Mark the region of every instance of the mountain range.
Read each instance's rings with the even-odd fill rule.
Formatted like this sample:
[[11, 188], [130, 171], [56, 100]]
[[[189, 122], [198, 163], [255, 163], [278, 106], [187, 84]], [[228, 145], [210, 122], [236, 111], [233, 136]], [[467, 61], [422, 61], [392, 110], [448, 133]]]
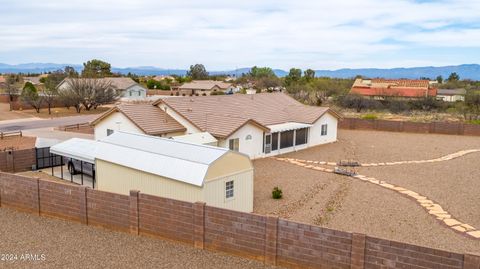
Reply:
[[[426, 67], [397, 68], [385, 69], [376, 68], [354, 69], [322, 70], [315, 70], [317, 77], [346, 78], [352, 78], [358, 75], [370, 78], [386, 78], [397, 79], [401, 78], [412, 79], [427, 78], [434, 79], [440, 75], [446, 79], [452, 72], [456, 72], [462, 79], [480, 80], [480, 64], [464, 64], [462, 65], [457, 65], [437, 67], [430, 66]], [[0, 63], [0, 73], [43, 73], [62, 69], [66, 66], [72, 66], [78, 71], [82, 70], [83, 66], [74, 64], [38, 63], [29, 63], [14, 65]], [[185, 75], [188, 70], [180, 69], [168, 69], [149, 66], [142, 66], [138, 67], [130, 67], [124, 68], [112, 67], [112, 72], [117, 72], [122, 74], [133, 73], [139, 75]], [[213, 71], [208, 71], [212, 75], [218, 75], [222, 74], [239, 76], [250, 71], [250, 68], [240, 68], [235, 70]], [[280, 77], [286, 76], [288, 71], [278, 69], [274, 69], [275, 74]]]

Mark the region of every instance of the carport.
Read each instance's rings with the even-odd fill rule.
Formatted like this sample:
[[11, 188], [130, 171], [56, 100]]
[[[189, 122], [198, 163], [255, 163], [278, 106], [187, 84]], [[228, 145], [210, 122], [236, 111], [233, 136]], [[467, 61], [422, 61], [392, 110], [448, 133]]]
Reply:
[[[52, 166], [52, 176], [56, 176], [67, 180], [69, 176], [70, 182], [85, 185], [90, 185], [95, 189], [95, 163], [96, 141], [76, 138], [73, 138], [50, 147], [50, 153], [54, 156], [60, 156], [64, 161], [60, 167], [60, 171], [56, 171]], [[78, 183], [78, 176], [80, 181]]]

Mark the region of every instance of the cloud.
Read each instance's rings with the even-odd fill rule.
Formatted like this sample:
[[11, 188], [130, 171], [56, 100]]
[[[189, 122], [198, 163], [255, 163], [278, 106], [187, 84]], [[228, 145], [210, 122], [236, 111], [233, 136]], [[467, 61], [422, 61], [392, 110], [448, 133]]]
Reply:
[[[386, 0], [290, 1], [279, 0], [223, 2], [208, 0], [191, 1], [117, 0], [78, 0], [62, 1], [56, 0], [32, 1], [22, 0], [3, 4], [0, 13], [0, 62], [14, 63], [38, 61], [49, 62], [79, 63], [95, 57], [107, 60], [115, 66], [137, 66], [150, 65], [172, 68], [184, 68], [195, 62], [204, 63], [209, 70], [261, 65], [287, 69], [294, 66], [304, 68], [382, 67], [425, 65], [459, 64], [467, 60], [479, 62], [480, 55], [473, 53], [480, 45], [480, 1], [471, 0], [431, 1]], [[461, 48], [465, 49], [464, 56], [455, 52]], [[455, 58], [445, 57], [445, 53], [460, 56]], [[431, 49], [432, 53], [421, 53]]]

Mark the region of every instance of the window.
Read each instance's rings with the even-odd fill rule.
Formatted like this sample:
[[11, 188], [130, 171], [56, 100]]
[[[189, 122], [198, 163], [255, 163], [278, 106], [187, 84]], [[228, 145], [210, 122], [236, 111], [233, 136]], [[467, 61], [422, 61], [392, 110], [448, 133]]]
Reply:
[[230, 139], [229, 142], [229, 149], [235, 151], [239, 151], [239, 138], [234, 138], [236, 139]]
[[251, 135], [247, 135], [245, 139], [246, 140], [251, 140], [252, 138], [252, 136]]
[[273, 133], [272, 136], [272, 144], [271, 149], [273, 150], [277, 150], [278, 148], [278, 133]]
[[225, 195], [226, 199], [229, 199], [234, 197], [234, 181], [232, 180], [233, 181], [229, 181], [225, 183]]
[[327, 124], [323, 124], [322, 126], [321, 124], [321, 136], [323, 136], [327, 135], [327, 129], [328, 125]]
[[291, 147], [293, 146], [294, 142], [293, 140], [294, 132], [293, 130], [289, 131], [285, 131], [280, 133], [280, 149]]
[[109, 135], [113, 134], [114, 130], [110, 129], [107, 129], [107, 136], [111, 136]]
[[141, 96], [141, 91], [138, 91], [138, 96]]
[[132, 96], [132, 91], [129, 91], [129, 96]]
[[303, 128], [302, 129], [298, 129], [296, 130], [296, 134], [295, 145], [302, 145], [307, 143], [308, 128]]

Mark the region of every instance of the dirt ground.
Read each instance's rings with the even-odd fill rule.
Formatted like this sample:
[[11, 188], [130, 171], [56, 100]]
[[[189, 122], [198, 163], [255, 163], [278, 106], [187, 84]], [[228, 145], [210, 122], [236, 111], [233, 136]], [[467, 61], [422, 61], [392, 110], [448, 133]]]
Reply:
[[110, 109], [110, 106], [103, 106], [101, 107], [96, 108], [98, 109], [93, 109], [89, 111], [83, 110], [79, 113], [76, 112], [75, 108], [72, 107], [69, 109], [62, 107], [56, 108], [52, 108], [51, 110], [52, 114], [48, 114], [48, 109], [46, 108], [42, 108], [38, 114], [34, 109], [24, 110], [22, 111], [23, 113], [34, 117], [45, 118], [54, 118], [70, 116], [89, 115], [95, 114], [99, 114], [103, 113], [109, 109]]
[[10, 105], [7, 103], [0, 103], [0, 121], [7, 120], [11, 120], [27, 118], [31, 118], [32, 116], [28, 114], [17, 111], [10, 111]]
[[0, 151], [4, 149], [8, 149], [12, 148], [17, 150], [34, 148], [36, 139], [35, 137], [31, 137], [15, 135], [16, 136], [11, 136], [5, 137], [2, 139], [0, 139]]
[[[268, 158], [254, 161], [255, 169], [255, 213], [272, 214], [302, 222], [319, 225], [341, 230], [364, 233], [368, 235], [453, 251], [480, 253], [480, 240], [471, 239], [454, 232], [427, 214], [425, 210], [410, 200], [391, 191], [368, 183], [342, 176], [308, 169]], [[480, 186], [479, 182], [480, 170], [479, 162], [480, 153], [474, 153], [451, 161], [423, 164], [408, 164], [384, 167], [365, 167], [358, 170], [361, 174], [374, 177], [413, 190], [433, 199], [457, 218], [476, 227], [480, 227]], [[339, 142], [283, 155], [289, 157], [302, 159], [335, 162], [348, 159], [359, 161], [363, 163], [431, 159], [466, 149], [480, 149], [480, 137], [436, 135], [347, 130], [339, 130]], [[284, 198], [280, 200], [272, 200], [271, 191], [276, 185], [283, 190]]]
[[[195, 249], [186, 245], [173, 243], [153, 238], [132, 235], [79, 224], [70, 222], [27, 214], [4, 208], [0, 208], [0, 233], [2, 237], [0, 241], [0, 254], [16, 254], [17, 260], [10, 262], [0, 261], [0, 268], [112, 268], [116, 269], [129, 268], [272, 268], [274, 267], [264, 267], [263, 263], [255, 261], [208, 251]], [[32, 258], [36, 255], [37, 261], [21, 259], [22, 255], [30, 254]]]

